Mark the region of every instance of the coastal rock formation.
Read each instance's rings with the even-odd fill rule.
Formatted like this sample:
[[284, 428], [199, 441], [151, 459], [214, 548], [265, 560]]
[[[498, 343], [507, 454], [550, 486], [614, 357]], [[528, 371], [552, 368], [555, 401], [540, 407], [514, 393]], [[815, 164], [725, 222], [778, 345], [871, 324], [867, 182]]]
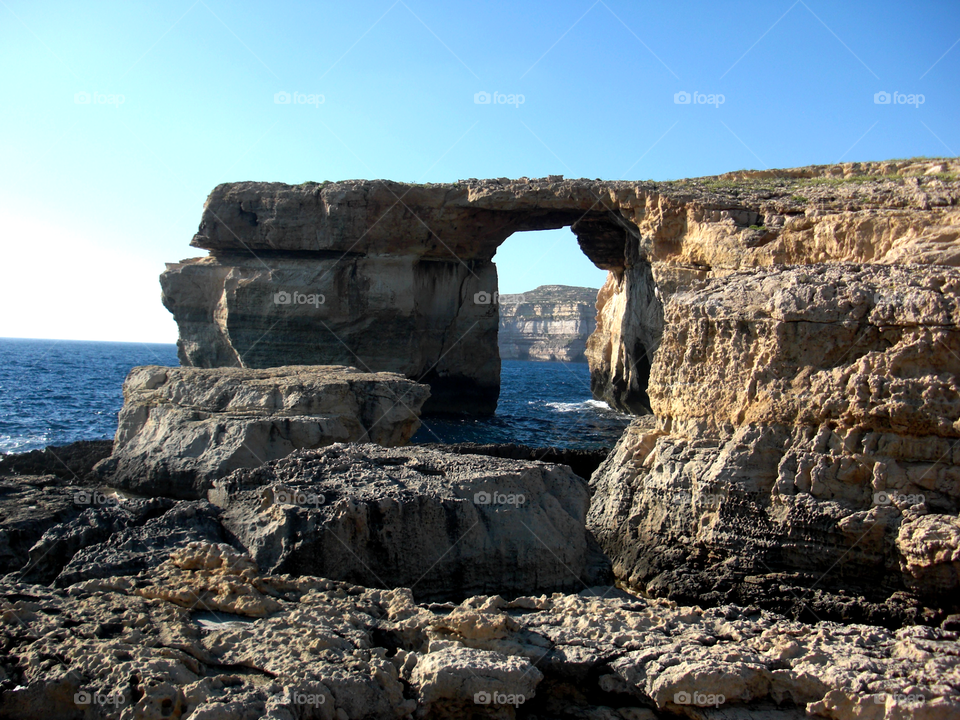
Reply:
[[959, 264], [960, 161], [951, 159], [862, 163], [740, 173], [673, 182], [635, 182], [521, 178], [420, 185], [380, 181], [286, 184], [245, 182], [217, 186], [208, 198], [193, 246], [210, 251], [210, 256], [172, 265], [161, 277], [164, 302], [180, 326], [180, 355], [183, 365], [264, 367], [293, 364], [348, 364], [375, 371], [393, 371], [430, 384], [433, 394], [424, 412], [492, 413], [495, 408], [500, 379], [496, 343], [498, 316], [491, 299], [498, 287], [492, 259], [498, 246], [514, 232], [570, 226], [588, 259], [611, 273], [598, 298], [598, 326], [588, 349], [594, 395], [619, 409], [640, 414], [651, 409], [646, 385], [663, 329], [663, 299], [699, 279], [716, 278], [747, 267], [841, 262]]
[[124, 384], [124, 401], [111, 457], [96, 465], [101, 478], [113, 486], [145, 494], [187, 499], [202, 497], [215, 478], [222, 477], [239, 468], [254, 467], [285, 456], [300, 448], [317, 448], [337, 442], [369, 441], [386, 445], [403, 445], [419, 427], [419, 410], [430, 393], [428, 387], [389, 373], [364, 373], [350, 367], [322, 366], [297, 366], [266, 369], [219, 368], [211, 369], [146, 366], [133, 369]]
[[76, 488], [70, 486], [68, 482], [52, 475], [0, 475], [0, 574], [5, 574], [21, 567], [24, 559], [35, 544], [51, 526], [77, 517], [85, 509], [75, 502]]
[[12, 475], [31, 476], [43, 476], [48, 475], [82, 484], [97, 482], [97, 477], [94, 468], [99, 461], [110, 456], [113, 444], [111, 440], [94, 440], [90, 441], [80, 441], [61, 446], [49, 446], [42, 450], [34, 450], [23, 453], [4, 455], [0, 454], [0, 477]]
[[633, 596], [612, 587], [597, 587], [576, 595], [525, 596], [508, 601], [498, 596], [476, 596], [455, 605], [417, 605], [408, 589], [372, 589], [315, 577], [262, 574], [252, 560], [225, 545], [194, 543], [179, 550], [153, 572], [130, 577], [90, 580], [62, 589], [0, 581], [0, 718], [67, 717], [203, 720], [322, 718], [386, 718], [533, 717], [653, 720], [658, 717], [816, 717], [834, 720], [960, 719], [960, 667], [956, 632], [916, 626], [895, 631], [866, 625], [805, 624], [753, 608], [720, 607], [708, 610]]
[[391, 449], [368, 444], [336, 445], [316, 451], [302, 451], [255, 469], [242, 470], [215, 482], [209, 499], [225, 508], [223, 526], [250, 552], [258, 565], [268, 571], [321, 576], [370, 586], [411, 588], [418, 599], [449, 600], [487, 592], [509, 595], [583, 588], [584, 582], [609, 581], [609, 568], [584, 530], [589, 498], [586, 483], [565, 466], [440, 452], [413, 446]]
[[587, 340], [596, 328], [596, 309], [597, 289], [556, 285], [546, 285], [518, 295], [500, 294], [499, 299], [500, 320], [498, 338], [500, 357], [506, 359], [577, 362], [586, 362], [585, 352]]
[[[923, 621], [923, 613], [906, 592], [935, 607], [956, 608], [960, 578], [960, 315], [960, 270], [945, 266], [834, 265], [746, 270], [703, 282], [671, 295], [666, 303], [664, 330], [647, 388], [655, 417], [636, 421], [592, 479], [594, 493], [588, 524], [611, 559], [617, 576], [634, 586], [679, 599], [771, 603], [778, 609], [855, 619]], [[828, 591], [865, 596], [865, 603], [823, 596]]]

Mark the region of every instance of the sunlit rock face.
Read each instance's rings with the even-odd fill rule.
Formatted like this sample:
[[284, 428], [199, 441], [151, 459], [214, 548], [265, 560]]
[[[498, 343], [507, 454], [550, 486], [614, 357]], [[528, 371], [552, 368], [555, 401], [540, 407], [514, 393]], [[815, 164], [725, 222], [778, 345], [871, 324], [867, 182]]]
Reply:
[[498, 340], [501, 359], [511, 359], [536, 361], [585, 362], [587, 340], [596, 328], [596, 309], [597, 289], [556, 285], [546, 285], [521, 294], [499, 295], [500, 322]]
[[960, 586], [960, 270], [944, 266], [843, 264], [744, 270], [674, 293], [665, 304], [664, 329], [647, 387], [654, 417], [636, 421], [592, 479], [594, 491], [588, 523], [613, 562], [617, 577], [656, 594], [677, 598], [777, 603], [774, 608], [855, 621], [911, 622], [924, 620], [921, 604], [954, 608]]
[[144, 495], [193, 499], [203, 497], [213, 481], [241, 468], [250, 468], [284, 457], [299, 449], [313, 449], [339, 442], [371, 442], [389, 446], [404, 445], [420, 426], [419, 411], [429, 394], [428, 387], [391, 373], [365, 373], [347, 366], [289, 366], [265, 369], [235, 368], [179, 368], [144, 366], [133, 368], [124, 383], [124, 402], [111, 455], [96, 466], [96, 471], [108, 484]]
[[173, 265], [161, 277], [164, 302], [179, 324], [181, 363], [205, 367], [228, 365], [263, 367], [292, 364], [350, 364], [362, 369], [396, 371], [432, 386], [425, 412], [491, 413], [500, 392], [494, 252], [514, 232], [570, 226], [588, 259], [611, 273], [597, 300], [597, 327], [587, 351], [594, 395], [620, 409], [639, 414], [651, 409], [647, 386], [663, 331], [663, 304], [670, 295], [695, 283], [750, 267], [838, 262], [953, 265], [960, 264], [957, 160], [926, 160], [834, 165], [752, 172], [665, 183], [521, 178], [420, 185], [380, 181], [286, 184], [245, 182], [217, 186], [208, 199], [194, 244], [211, 255]]

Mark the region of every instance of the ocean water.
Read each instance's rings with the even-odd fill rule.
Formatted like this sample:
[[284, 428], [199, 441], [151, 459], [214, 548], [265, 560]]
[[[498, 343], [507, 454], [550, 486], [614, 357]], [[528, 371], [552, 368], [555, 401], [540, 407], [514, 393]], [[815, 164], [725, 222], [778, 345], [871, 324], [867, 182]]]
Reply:
[[117, 429], [117, 414], [122, 405], [122, 384], [131, 367], [142, 365], [179, 365], [175, 345], [76, 341], [12, 339], [0, 338], [0, 453], [23, 452], [52, 445], [61, 445], [79, 440], [112, 439]]
[[[22, 452], [82, 440], [113, 438], [117, 425], [117, 414], [122, 405], [122, 384], [131, 367], [150, 364], [177, 366], [176, 345], [16, 339], [0, 339], [0, 453]], [[630, 419], [590, 397], [588, 365], [551, 362], [503, 361], [501, 377], [501, 395], [496, 417], [457, 420], [426, 417], [413, 442], [443, 442], [516, 443], [538, 446], [589, 448], [613, 446]]]
[[632, 417], [612, 410], [605, 403], [592, 399], [588, 364], [574, 363], [503, 360], [501, 364], [501, 391], [496, 415], [491, 417], [463, 419], [423, 417], [421, 427], [411, 440], [415, 443], [443, 442], [514, 443], [538, 447], [552, 446], [581, 449], [613, 447]]

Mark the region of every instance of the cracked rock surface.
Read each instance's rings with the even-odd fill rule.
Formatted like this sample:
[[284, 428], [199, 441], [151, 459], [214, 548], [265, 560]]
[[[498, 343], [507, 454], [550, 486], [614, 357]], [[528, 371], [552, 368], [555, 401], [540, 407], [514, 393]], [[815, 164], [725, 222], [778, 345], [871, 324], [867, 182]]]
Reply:
[[896, 631], [864, 625], [807, 624], [754, 608], [718, 607], [707, 610], [633, 596], [611, 587], [595, 587], [579, 594], [523, 596], [508, 602], [499, 596], [475, 596], [457, 604], [417, 605], [407, 589], [373, 589], [314, 577], [261, 574], [253, 561], [225, 545], [194, 543], [178, 550], [156, 570], [133, 577], [92, 579], [63, 588], [3, 582], [0, 717], [153, 718], [425, 718], [488, 717], [647, 719], [660, 717], [885, 718], [960, 718], [960, 653], [955, 632], [915, 626]]

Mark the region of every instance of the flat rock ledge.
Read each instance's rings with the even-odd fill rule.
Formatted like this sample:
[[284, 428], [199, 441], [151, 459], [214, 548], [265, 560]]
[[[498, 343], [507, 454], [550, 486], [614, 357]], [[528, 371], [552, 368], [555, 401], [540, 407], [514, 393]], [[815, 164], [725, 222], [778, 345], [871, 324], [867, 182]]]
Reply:
[[392, 446], [405, 444], [419, 427], [419, 411], [429, 395], [429, 388], [392, 373], [366, 373], [348, 366], [288, 366], [265, 369], [235, 368], [180, 368], [148, 366], [133, 368], [123, 386], [124, 399], [112, 455], [95, 467], [102, 480], [113, 486], [146, 495], [188, 499], [201, 499], [214, 480], [240, 468], [255, 467], [301, 448], [317, 448], [337, 442], [371, 442]]
[[814, 717], [838, 720], [960, 719], [960, 662], [956, 632], [917, 626], [894, 631], [865, 625], [807, 624], [754, 608], [719, 607], [708, 610], [629, 595], [612, 587], [595, 587], [577, 594], [527, 596], [508, 601], [499, 596], [474, 596], [458, 604], [416, 604], [409, 588], [373, 589], [315, 577], [263, 574], [251, 559], [222, 544], [196, 542], [179, 549], [159, 567], [134, 577], [87, 580], [63, 589], [0, 580], [0, 718], [168, 718], [188, 720], [292, 720], [296, 718], [592, 718], [603, 720], [759, 718], [784, 720]]
[[533, 592], [576, 591], [594, 583], [611, 581], [610, 566], [584, 527], [590, 498], [586, 482], [565, 465], [440, 452], [416, 446], [385, 448], [371, 444], [337, 444], [318, 450], [303, 450], [255, 469], [240, 470], [216, 482], [207, 497], [223, 509], [223, 525], [266, 571], [316, 575], [377, 587], [410, 587], [418, 600], [460, 600], [475, 594], [496, 592], [508, 597]]

